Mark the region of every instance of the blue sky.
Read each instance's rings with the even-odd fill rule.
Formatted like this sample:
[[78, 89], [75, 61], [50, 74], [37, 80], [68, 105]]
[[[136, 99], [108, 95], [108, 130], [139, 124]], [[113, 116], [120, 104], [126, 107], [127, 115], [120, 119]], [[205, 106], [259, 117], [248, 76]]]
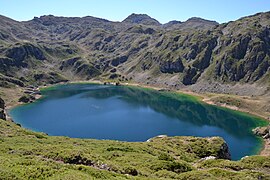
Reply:
[[270, 11], [270, 0], [0, 0], [0, 14], [19, 21], [33, 19], [34, 16], [38, 16], [51, 14], [59, 16], [78, 17], [87, 16], [87, 15], [104, 18], [110, 20], [117, 21], [121, 21], [132, 13], [142, 13], [147, 14], [156, 19], [162, 23], [165, 23], [171, 20], [177, 20], [184, 21], [191, 17], [200, 17], [211, 20], [215, 20], [221, 23], [237, 19], [241, 17], [254, 14], [258, 12], [266, 11]]

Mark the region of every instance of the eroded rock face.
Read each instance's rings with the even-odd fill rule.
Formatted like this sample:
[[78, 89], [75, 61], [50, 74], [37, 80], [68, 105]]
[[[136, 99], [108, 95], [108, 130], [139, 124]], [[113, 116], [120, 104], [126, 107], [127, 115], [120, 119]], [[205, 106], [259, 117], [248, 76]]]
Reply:
[[45, 60], [45, 57], [43, 53], [39, 48], [34, 46], [35, 45], [29, 44], [24, 44], [26, 45], [17, 46], [12, 48], [7, 51], [6, 56], [10, 58], [15, 60], [15, 65], [18, 66], [25, 66], [27, 65], [23, 62], [27, 57], [31, 56], [34, 57], [39, 60]]
[[24, 87], [24, 83], [20, 80], [15, 78], [6, 76], [1, 76], [0, 74], [0, 87], [11, 87], [11, 84], [21, 86], [19, 87]]
[[38, 73], [33, 75], [33, 77], [36, 83], [40, 84], [45, 83], [53, 84], [63, 82], [67, 82], [68, 80], [64, 78], [64, 77], [57, 73], [53, 72], [48, 72], [46, 73]]
[[256, 81], [261, 78], [265, 74], [266, 74], [270, 66], [270, 60], [269, 56], [270, 52], [270, 42], [269, 44], [270, 36], [270, 32], [269, 28], [258, 28], [256, 33], [252, 34], [248, 33], [244, 34], [241, 34], [236, 37], [223, 37], [225, 40], [218, 42], [221, 46], [220, 50], [223, 49], [224, 54], [218, 60], [215, 67], [215, 75], [223, 80], [228, 81], [237, 81], [252, 82]]
[[3, 109], [5, 108], [5, 104], [4, 100], [0, 97], [0, 108]]
[[[3, 49], [2, 52], [3, 57], [0, 57], [0, 73], [7, 77], [5, 77], [6, 81], [7, 81], [20, 86], [23, 86], [23, 82], [18, 81], [19, 77], [16, 77], [16, 73], [17, 73], [22, 69], [27, 68], [31, 69], [36, 64], [40, 65], [41, 63], [40, 62], [46, 59], [44, 54], [42, 50], [37, 46], [30, 44], [17, 43], [8, 48]], [[1, 50], [0, 53], [1, 55]]]
[[229, 159], [230, 161], [231, 157], [231, 154], [230, 154], [228, 145], [225, 143], [223, 143], [222, 146], [221, 146], [219, 151], [218, 152], [217, 158], [220, 159]]
[[163, 73], [176, 73], [183, 72], [184, 68], [183, 64], [181, 59], [180, 58], [175, 61], [174, 62], [170, 61], [166, 61], [161, 63], [160, 66], [160, 71]]
[[19, 102], [28, 103], [33, 102], [35, 99], [36, 98], [32, 95], [23, 95], [23, 96], [19, 98]]
[[5, 108], [5, 104], [4, 100], [0, 97], [0, 119], [6, 120]]
[[82, 58], [78, 57], [74, 57], [76, 58], [73, 58], [66, 60], [62, 62], [60, 68], [58, 69], [63, 70], [64, 70], [64, 69], [72, 66], [78, 61]]
[[93, 65], [89, 63], [85, 60], [80, 57], [76, 57], [72, 58], [62, 61], [61, 65], [59, 68], [62, 72], [71, 71], [75, 74], [82, 77], [92, 78], [99, 75], [100, 74], [99, 70], [101, 67], [100, 65], [96, 64], [96, 66], [93, 66]]
[[118, 66], [118, 65], [123, 63], [127, 61], [128, 60], [128, 56], [121, 56], [119, 57], [118, 57], [112, 60], [111, 62], [112, 66]]
[[186, 85], [190, 85], [196, 83], [196, 82], [200, 75], [200, 71], [199, 73], [196, 68], [192, 67], [187, 67], [189, 68], [185, 71], [183, 79], [183, 84]]

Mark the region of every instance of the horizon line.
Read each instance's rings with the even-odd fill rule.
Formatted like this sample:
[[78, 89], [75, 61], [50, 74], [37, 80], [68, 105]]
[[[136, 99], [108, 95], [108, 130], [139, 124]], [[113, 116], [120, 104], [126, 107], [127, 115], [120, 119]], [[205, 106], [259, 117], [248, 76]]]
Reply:
[[190, 19], [195, 18], [199, 18], [204, 20], [209, 21], [217, 22], [218, 24], [222, 24], [234, 21], [236, 21], [243, 18], [252, 16], [263, 13], [267, 13], [270, 12], [270, 11], [261, 11], [254, 14], [244, 15], [246, 16], [238, 17], [238, 18], [234, 20], [230, 20], [225, 22], [221, 22], [211, 19], [207, 19], [202, 17], [196, 16], [191, 17], [183, 21], [175, 19], [169, 20], [168, 22], [162, 23], [157, 19], [153, 17], [152, 16], [145, 13], [136, 13], [134, 12], [125, 17], [123, 20], [111, 20], [107, 18], [99, 17], [92, 15], [74, 16], [66, 16], [62, 15], [46, 14], [37, 16], [33, 16], [33, 18], [32, 19], [24, 20], [18, 20], [14, 18], [12, 18], [2, 14], [0, 14], [0, 16], [3, 16], [10, 19], [14, 20], [18, 22], [23, 22], [30, 21], [36, 18], [40, 18], [43, 16], [64, 17], [62, 18], [80, 18], [91, 17], [99, 19], [106, 20], [112, 22], [122, 22], [131, 15], [133, 14], [140, 15], [146, 15], [153, 19], [157, 21], [162, 25], [163, 25], [172, 21], [185, 22], [189, 20]]

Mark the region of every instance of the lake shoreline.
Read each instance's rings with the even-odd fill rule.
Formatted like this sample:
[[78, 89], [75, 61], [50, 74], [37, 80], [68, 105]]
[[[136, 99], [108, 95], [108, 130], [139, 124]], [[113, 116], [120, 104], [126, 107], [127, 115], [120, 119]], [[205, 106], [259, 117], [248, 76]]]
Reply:
[[[225, 104], [219, 104], [212, 101], [207, 97], [207, 95], [201, 93], [197, 93], [190, 91], [176, 90], [172, 90], [172, 92], [182, 93], [185, 94], [197, 97], [200, 101], [207, 104], [225, 108], [237, 111], [242, 112], [259, 117], [270, 123], [270, 121], [269, 117], [264, 116], [254, 111], [249, 111], [245, 109], [234, 106], [232, 106]], [[266, 156], [270, 156], [270, 141], [269, 139], [265, 139], [261, 137], [260, 137], [263, 142], [262, 148], [261, 149], [258, 154], [259, 155]], [[160, 90], [164, 88], [159, 87], [151, 86], [135, 83], [129, 83], [128, 85], [140, 87], [149, 88], [157, 90]], [[256, 128], [255, 126], [254, 130]]]
[[[206, 95], [197, 93], [191, 91], [183, 90], [178, 90], [168, 89], [161, 87], [136, 83], [123, 83], [125, 84], [121, 84], [121, 86], [130, 86], [143, 88], [147, 88], [159, 91], [168, 91], [174, 93], [179, 93], [183, 94], [190, 95], [197, 98], [200, 101], [207, 104], [222, 107], [233, 110], [246, 113], [252, 115], [262, 118], [267, 121], [269, 122], [269, 119], [254, 112], [248, 112], [243, 109], [239, 108], [235, 106], [231, 106], [224, 104], [217, 104], [206, 97]], [[51, 88], [58, 85], [71, 84], [81, 84], [79, 83], [86, 84], [104, 84], [104, 82], [102, 81], [95, 80], [92, 80], [88, 81], [72, 81], [65, 83], [59, 83], [46, 86], [39, 86], [38, 88], [41, 90], [46, 90], [47, 88]], [[266, 156], [270, 155], [270, 141], [266, 139], [260, 138], [263, 140], [262, 149], [256, 154]], [[26, 104], [28, 103], [17, 102], [12, 104], [8, 104], [6, 107], [6, 111], [7, 119], [14, 122], [10, 116], [8, 112], [13, 108], [20, 105]], [[37, 95], [35, 101], [43, 97], [42, 95]]]

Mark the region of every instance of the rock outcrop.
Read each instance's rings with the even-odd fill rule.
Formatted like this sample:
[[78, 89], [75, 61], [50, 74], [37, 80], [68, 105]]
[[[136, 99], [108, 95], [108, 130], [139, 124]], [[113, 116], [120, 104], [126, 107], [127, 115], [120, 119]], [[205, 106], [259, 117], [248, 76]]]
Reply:
[[254, 129], [253, 132], [254, 134], [261, 137], [265, 139], [270, 139], [270, 126], [265, 126], [267, 127], [259, 127]]
[[19, 102], [26, 103], [30, 103], [36, 100], [35, 96], [27, 94], [25, 95], [23, 95], [23, 96], [19, 98]]
[[4, 100], [0, 97], [0, 119], [6, 120], [5, 108], [5, 104]]
[[13, 47], [12, 48], [7, 50], [6, 55], [8, 57], [15, 60], [15, 65], [18, 66], [24, 66], [23, 61], [29, 56], [35, 57], [36, 59], [41, 60], [45, 60], [45, 57], [42, 51], [37, 47], [31, 44], [26, 44], [20, 45]]
[[230, 154], [228, 146], [226, 142], [224, 142], [221, 146], [219, 151], [218, 152], [217, 158], [220, 159], [229, 159], [230, 161], [231, 157], [231, 154]]
[[129, 56], [119, 56], [121, 57], [117, 57], [113, 59], [112, 60], [111, 62], [112, 66], [118, 66], [118, 65], [123, 63], [127, 61], [128, 57]]
[[166, 61], [161, 63], [160, 66], [160, 71], [163, 73], [176, 73], [183, 72], [184, 68], [184, 66], [181, 59], [180, 58], [175, 61], [174, 62], [170, 61]]

